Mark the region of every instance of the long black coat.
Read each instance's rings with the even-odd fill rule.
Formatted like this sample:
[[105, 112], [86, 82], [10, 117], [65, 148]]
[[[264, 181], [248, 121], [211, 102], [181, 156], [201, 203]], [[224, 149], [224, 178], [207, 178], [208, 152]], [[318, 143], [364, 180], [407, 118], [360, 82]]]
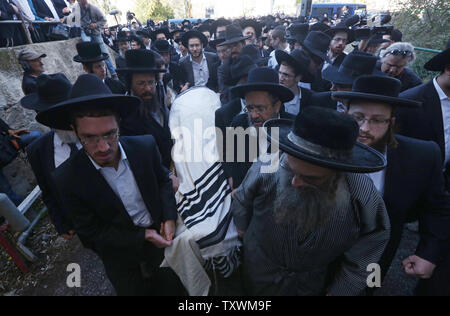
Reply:
[[[161, 263], [164, 255], [163, 250], [157, 248], [145, 240], [145, 229], [135, 226], [120, 198], [113, 191], [102, 175], [94, 166], [84, 151], [80, 151], [54, 171], [53, 175], [58, 193], [74, 224], [77, 232], [101, 258], [105, 266], [106, 271], [113, 284], [118, 280], [126, 280], [129, 271], [140, 270], [140, 264], [145, 262], [150, 270], [156, 270]], [[177, 219], [176, 203], [168, 170], [161, 163], [161, 159], [153, 136], [144, 136], [140, 137], [120, 137], [120, 142], [126, 154], [131, 169], [145, 204], [154, 222], [153, 228], [159, 228], [162, 222]], [[135, 280], [129, 279], [130, 284]]]

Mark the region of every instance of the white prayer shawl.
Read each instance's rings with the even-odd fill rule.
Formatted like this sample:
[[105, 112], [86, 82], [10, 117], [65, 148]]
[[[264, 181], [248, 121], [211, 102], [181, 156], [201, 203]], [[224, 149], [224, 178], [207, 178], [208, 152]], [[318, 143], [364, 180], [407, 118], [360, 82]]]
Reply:
[[[175, 143], [172, 155], [180, 182], [179, 190], [176, 195], [178, 212], [182, 225], [177, 227], [177, 234], [172, 247], [165, 250], [165, 264], [170, 266], [178, 275], [188, 291], [190, 295], [207, 295], [211, 283], [204, 269], [211, 269], [227, 278], [239, 265], [239, 249], [241, 245], [235, 225], [230, 211], [231, 201], [231, 190], [218, 157], [215, 126], [215, 112], [220, 106], [220, 100], [217, 94], [205, 87], [195, 87], [179, 95], [175, 100], [171, 109], [169, 124]], [[196, 247], [192, 246], [195, 240]]]

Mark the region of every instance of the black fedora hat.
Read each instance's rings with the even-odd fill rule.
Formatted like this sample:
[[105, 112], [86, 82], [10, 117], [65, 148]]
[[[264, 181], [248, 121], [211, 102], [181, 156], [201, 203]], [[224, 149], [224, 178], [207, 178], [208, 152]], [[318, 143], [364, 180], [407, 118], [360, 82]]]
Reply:
[[322, 32], [311, 31], [307, 36], [302, 45], [307, 51], [316, 56], [317, 56], [323, 60], [329, 62], [329, 58], [327, 54], [330, 45], [331, 39], [328, 35]]
[[331, 27], [326, 24], [319, 22], [310, 26], [309, 31], [310, 29], [310, 32], [316, 31], [314, 32], [324, 32], [324, 33], [331, 29]]
[[225, 37], [226, 41], [222, 43], [217, 45], [218, 46], [224, 46], [243, 41], [250, 38], [252, 36], [243, 36], [243, 32], [241, 28], [239, 26], [231, 24], [233, 25], [227, 25], [226, 30]]
[[156, 40], [157, 35], [160, 34], [165, 34], [167, 40], [172, 38], [168, 27], [161, 27], [152, 32], [151, 37], [152, 40]]
[[248, 76], [249, 72], [254, 69], [258, 67], [257, 66], [254, 61], [250, 56], [241, 54], [241, 56], [235, 60], [232, 61], [231, 67], [230, 69], [231, 77], [226, 84], [230, 86], [235, 86], [239, 81], [242, 77]]
[[205, 35], [199, 31], [187, 31], [183, 36], [181, 40], [182, 44], [187, 48], [188, 48], [188, 44], [190, 39], [195, 38], [199, 38], [202, 43], [204, 48], [205, 47], [208, 45], [208, 41]]
[[168, 53], [171, 51], [171, 47], [170, 43], [166, 40], [156, 40], [153, 45], [153, 49], [160, 54], [163, 53]]
[[424, 67], [426, 70], [433, 71], [442, 71], [444, 70], [446, 66], [450, 64], [450, 39], [447, 43], [446, 48], [445, 50], [435, 56], [426, 63]]
[[348, 39], [347, 43], [352, 43], [354, 40], [354, 31], [350, 28], [347, 26], [345, 22], [341, 22], [339, 23], [330, 29], [325, 32], [328, 36], [329, 35], [331, 39], [338, 33], [340, 32], [344, 32], [347, 33], [348, 37]]
[[102, 53], [100, 46], [100, 44], [91, 42], [81, 42], [76, 44], [76, 48], [78, 53], [78, 55], [73, 58], [73, 62], [74, 61], [78, 63], [93, 63], [101, 61], [108, 59], [109, 55], [105, 53]]
[[72, 85], [65, 75], [61, 73], [49, 75], [44, 74], [40, 75], [37, 79], [37, 92], [28, 95], [21, 99], [21, 103], [22, 107], [39, 112], [43, 111], [58, 103], [59, 103], [68, 99], [72, 88]]
[[130, 50], [125, 53], [125, 57], [127, 65], [127, 67], [117, 69], [117, 73], [154, 73], [165, 72], [165, 70], [157, 67], [155, 53], [149, 50], [142, 49], [138, 50]]
[[241, 51], [241, 56], [246, 55], [250, 57], [256, 65], [261, 66], [267, 66], [267, 65], [269, 58], [267, 57], [262, 57], [258, 46], [253, 44], [249, 44], [249, 45], [244, 46]]
[[[295, 121], [283, 119], [276, 119], [267, 121], [264, 125], [264, 129], [267, 133], [270, 142], [277, 144], [282, 151], [297, 158], [318, 166], [343, 172], [360, 173], [370, 173], [382, 170], [387, 167], [387, 162], [384, 156], [375, 150], [363, 144], [356, 142], [359, 135], [359, 127], [356, 121], [351, 117], [340, 113], [335, 110], [312, 106], [305, 109], [297, 116]], [[272, 137], [272, 128], [278, 128], [279, 133], [277, 137]]]
[[354, 81], [360, 76], [365, 75], [378, 75], [383, 76], [384, 74], [380, 71], [376, 69], [376, 65], [378, 60], [376, 57], [371, 54], [359, 51], [353, 51], [345, 57], [340, 67], [330, 65], [322, 71], [323, 78], [331, 82], [336, 84], [347, 85], [353, 85]]
[[413, 108], [419, 108], [422, 104], [421, 102], [400, 98], [398, 96], [401, 89], [401, 82], [397, 79], [386, 76], [372, 75], [363, 75], [356, 79], [353, 85], [352, 92], [333, 92], [332, 96], [339, 99], [343, 99], [352, 100], [356, 99], [372, 101], [376, 101], [389, 104], [393, 106]]
[[231, 89], [232, 94], [237, 97], [244, 98], [247, 93], [253, 91], [264, 91], [272, 93], [278, 96], [283, 103], [290, 101], [294, 98], [294, 93], [289, 89], [279, 84], [279, 77], [276, 71], [269, 67], [262, 67], [260, 68], [256, 68], [250, 71], [248, 75], [248, 83], [243, 85], [236, 86]]
[[255, 31], [255, 34], [256, 38], [260, 38], [261, 36], [262, 30], [262, 26], [258, 21], [251, 19], [245, 19], [247, 20], [242, 20], [240, 23], [240, 25], [243, 31], [244, 29], [248, 27], [252, 27]]
[[311, 83], [313, 82], [315, 78], [309, 71], [310, 58], [305, 52], [299, 49], [295, 49], [289, 54], [282, 50], [278, 50], [275, 52], [275, 56], [278, 63], [280, 66], [284, 62], [293, 68], [302, 75], [302, 82]]
[[306, 39], [307, 35], [309, 32], [309, 25], [306, 23], [294, 23], [286, 29], [286, 40], [289, 41], [296, 41], [301, 44]]
[[211, 48], [216, 48], [216, 46], [226, 41], [226, 31], [222, 31], [218, 33], [218, 37], [213, 40], [210, 40], [209, 44]]
[[80, 76], [74, 85], [72, 89], [68, 100], [61, 102], [38, 114], [36, 120], [40, 123], [51, 128], [63, 130], [71, 130], [71, 116], [73, 111], [87, 106], [94, 108], [108, 108], [116, 110], [120, 117], [125, 117], [134, 110], [141, 102], [139, 98], [129, 96], [112, 94], [111, 90], [107, 87], [101, 79], [94, 75], [90, 74], [86, 74]]

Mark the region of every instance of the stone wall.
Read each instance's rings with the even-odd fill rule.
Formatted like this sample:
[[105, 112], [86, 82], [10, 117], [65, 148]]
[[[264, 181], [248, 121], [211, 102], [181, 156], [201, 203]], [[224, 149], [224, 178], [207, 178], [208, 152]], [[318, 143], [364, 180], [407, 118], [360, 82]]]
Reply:
[[[25, 46], [11, 48], [4, 48], [0, 49], [0, 117], [14, 129], [25, 128], [35, 130], [39, 130], [44, 133], [49, 130], [35, 121], [35, 111], [26, 110], [20, 106], [20, 100], [24, 97], [21, 87], [22, 83], [23, 71], [17, 59], [20, 50], [24, 49]], [[43, 60], [45, 73], [50, 74], [61, 72], [65, 74], [70, 81], [74, 83], [79, 75], [83, 73], [81, 64], [73, 62], [73, 57], [77, 55], [76, 48], [76, 44], [80, 39], [70, 39], [72, 40], [32, 44], [25, 47], [41, 53], [48, 55]], [[28, 164], [24, 155], [20, 155], [20, 157], [2, 170], [10, 181], [15, 191], [22, 196], [26, 196], [34, 187], [36, 183], [32, 172]], [[110, 51], [112, 57], [114, 57], [113, 51]]]

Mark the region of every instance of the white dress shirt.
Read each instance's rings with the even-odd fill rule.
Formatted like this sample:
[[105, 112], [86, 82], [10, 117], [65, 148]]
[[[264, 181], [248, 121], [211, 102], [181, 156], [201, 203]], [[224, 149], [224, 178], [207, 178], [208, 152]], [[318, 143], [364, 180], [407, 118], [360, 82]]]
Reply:
[[44, 1], [52, 13], [53, 17], [56, 21], [59, 21], [60, 20], [59, 15], [58, 15], [56, 10], [51, 0], [44, 0]]
[[[276, 50], [273, 50], [270, 54], [270, 58], [268, 62], [268, 67], [270, 67], [274, 69], [278, 66], [278, 62], [277, 62], [275, 54]], [[290, 54], [290, 49], [288, 44], [286, 48], [284, 51], [289, 54]]]
[[190, 55], [190, 59], [192, 63], [193, 68], [194, 80], [195, 86], [204, 86], [208, 83], [209, 77], [209, 71], [206, 57], [203, 53], [202, 61], [199, 63], [195, 62]]
[[[64, 144], [56, 132], [54, 135], [53, 141], [54, 145], [54, 156], [55, 168], [57, 168], [67, 160], [70, 156], [71, 152], [71, 147], [66, 143], [65, 142]], [[82, 145], [78, 142], [75, 144], [78, 149], [82, 149]]]
[[286, 112], [292, 114], [296, 116], [298, 115], [301, 109], [300, 108], [300, 104], [302, 96], [302, 93], [300, 88], [298, 89], [299, 93], [295, 95], [294, 99], [285, 103], [284, 102], [285, 110]]
[[121, 154], [121, 160], [120, 158], [118, 169], [110, 167], [101, 167], [89, 156], [88, 156], [94, 166], [103, 176], [116, 195], [120, 198], [126, 210], [130, 216], [133, 222], [136, 226], [146, 228], [150, 227], [153, 223], [151, 216], [145, 204], [140, 191], [130, 167], [125, 151], [123, 149], [121, 144], [119, 142], [119, 146]]
[[[386, 173], [386, 169], [384, 169], [378, 172], [367, 174], [370, 177], [374, 184], [377, 190], [380, 194], [382, 196], [384, 196], [385, 179]], [[387, 160], [387, 156], [385, 153], [384, 155]]]
[[439, 97], [441, 104], [443, 120], [444, 133], [445, 141], [445, 163], [444, 165], [446, 166], [450, 160], [450, 99], [445, 93], [439, 85], [437, 81], [437, 77], [433, 81], [434, 85]]

